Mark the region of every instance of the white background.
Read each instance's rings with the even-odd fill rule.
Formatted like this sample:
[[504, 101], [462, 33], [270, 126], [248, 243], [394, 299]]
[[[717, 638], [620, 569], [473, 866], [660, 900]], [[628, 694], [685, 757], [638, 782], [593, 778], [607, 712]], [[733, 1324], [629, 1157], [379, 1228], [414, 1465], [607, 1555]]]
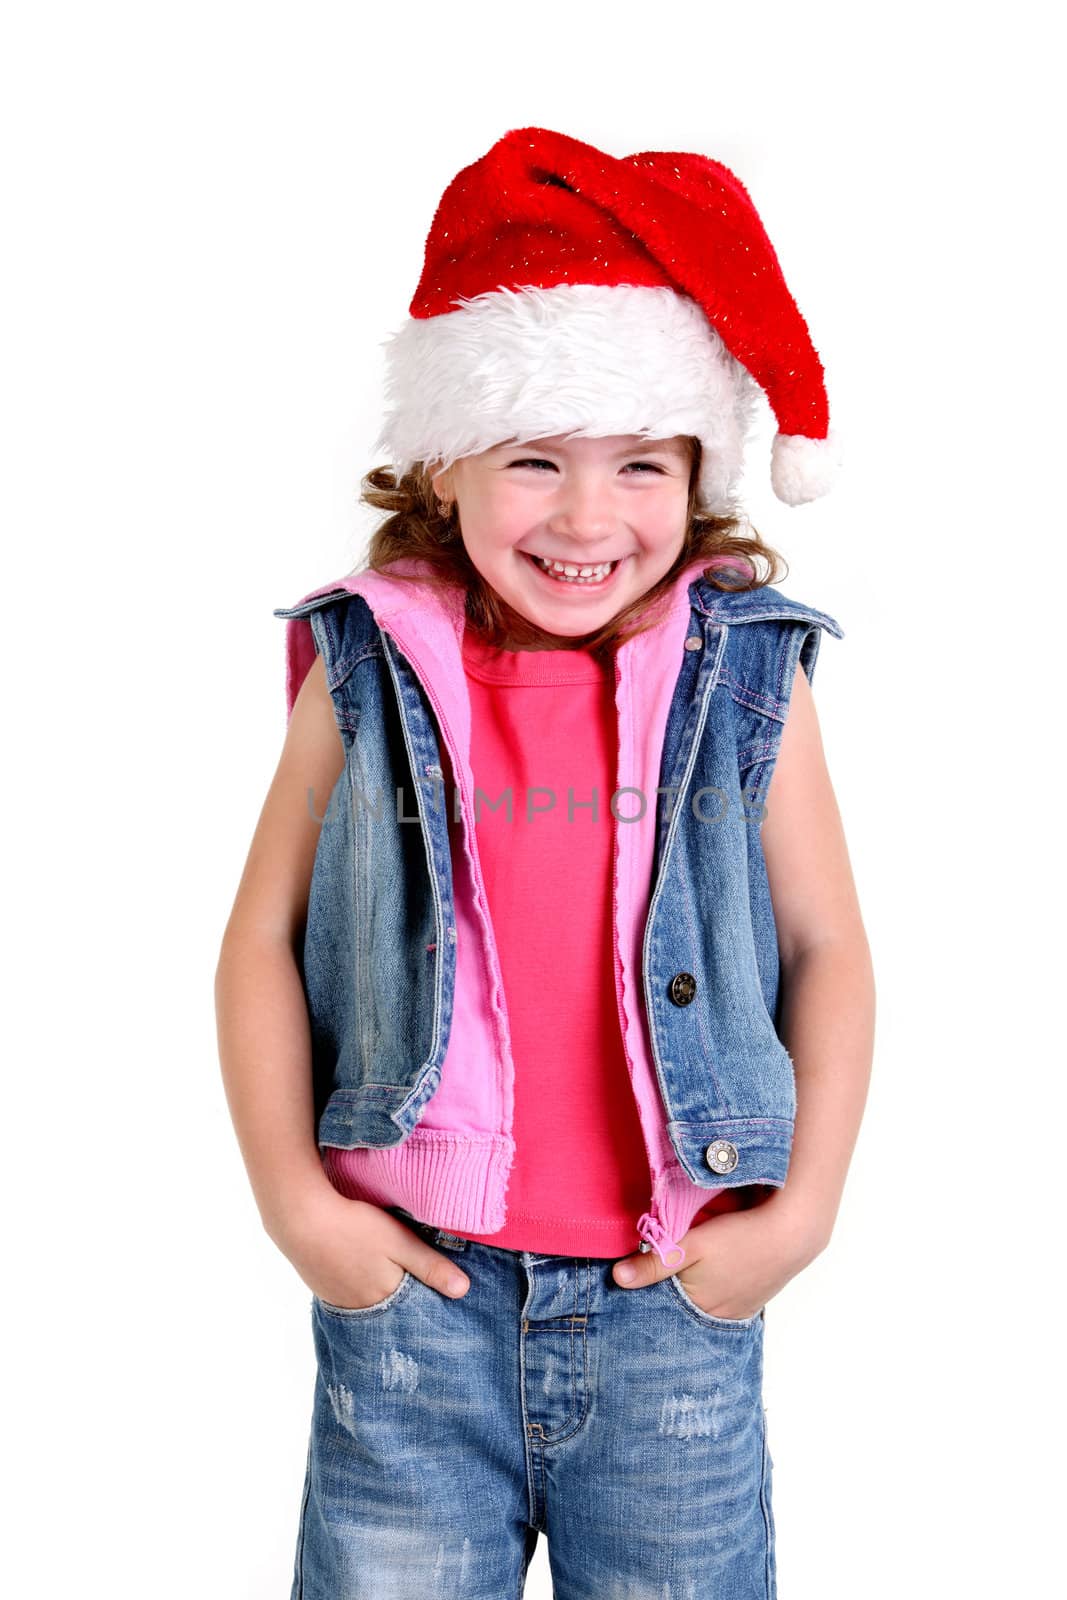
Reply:
[[[314, 1377], [308, 1290], [262, 1231], [224, 1103], [211, 989], [221, 934], [284, 734], [284, 626], [271, 613], [356, 565], [372, 523], [355, 501], [380, 420], [381, 341], [406, 317], [433, 211], [449, 179], [509, 128], [539, 123], [621, 155], [643, 149], [696, 149], [726, 162], [750, 189], [823, 360], [847, 469], [828, 499], [790, 511], [769, 490], [770, 408], [750, 452], [745, 495], [755, 525], [791, 564], [780, 588], [838, 618], [847, 637], [824, 638], [814, 688], [878, 973], [878, 1044], [869, 1105], [832, 1245], [767, 1311], [766, 1375], [782, 1600], [1045, 1594], [1059, 1545], [1060, 1233], [1064, 1135], [1058, 764], [1062, 727], [1060, 418], [1063, 340], [1057, 59], [1037, 5], [461, 6], [195, 3], [54, 5], [11, 8], [2, 37], [4, 566], [7, 740], [5, 1260], [6, 1591], [19, 1599], [91, 1591], [132, 1600], [281, 1600], [289, 1595]], [[551, 1593], [543, 1539], [526, 1593]]]

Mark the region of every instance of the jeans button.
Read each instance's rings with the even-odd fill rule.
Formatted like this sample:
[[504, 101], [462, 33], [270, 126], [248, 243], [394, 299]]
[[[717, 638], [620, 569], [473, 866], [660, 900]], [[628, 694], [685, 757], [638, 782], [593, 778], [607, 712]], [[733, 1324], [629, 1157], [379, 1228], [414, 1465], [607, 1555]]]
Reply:
[[705, 1160], [710, 1169], [718, 1173], [726, 1173], [732, 1171], [738, 1164], [738, 1152], [734, 1144], [724, 1139], [718, 1139], [708, 1146], [705, 1151]]
[[685, 1006], [691, 1003], [696, 993], [696, 979], [692, 974], [685, 972], [680, 972], [673, 977], [668, 988], [668, 994], [671, 1001], [678, 1006]]

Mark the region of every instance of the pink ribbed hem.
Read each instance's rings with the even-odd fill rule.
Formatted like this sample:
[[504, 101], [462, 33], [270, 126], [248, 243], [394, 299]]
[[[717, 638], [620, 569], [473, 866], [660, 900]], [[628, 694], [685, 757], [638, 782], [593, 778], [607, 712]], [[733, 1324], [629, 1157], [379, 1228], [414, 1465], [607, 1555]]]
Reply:
[[383, 1149], [322, 1147], [323, 1168], [334, 1187], [348, 1198], [363, 1200], [384, 1207], [399, 1206], [424, 1223], [453, 1231], [468, 1230], [491, 1234], [505, 1223], [505, 1190], [513, 1156], [513, 1140], [503, 1135], [458, 1134], [415, 1128], [403, 1144]]
[[[504, 1136], [459, 1135], [416, 1128], [403, 1144], [384, 1149], [321, 1147], [324, 1170], [333, 1186], [346, 1197], [385, 1207], [401, 1207], [420, 1222], [459, 1234], [480, 1237], [503, 1248], [530, 1249], [543, 1253], [615, 1257], [637, 1249], [636, 1222], [629, 1238], [618, 1245], [595, 1240], [596, 1228], [581, 1224], [523, 1226], [521, 1244], [507, 1217], [505, 1196], [513, 1143]], [[698, 1211], [725, 1186], [702, 1188], [693, 1184], [676, 1161], [671, 1161], [656, 1188], [654, 1211], [660, 1220], [667, 1240], [675, 1243], [688, 1232]], [[685, 1263], [672, 1258], [673, 1271]]]
[[[677, 1244], [689, 1230], [698, 1211], [726, 1186], [722, 1185], [703, 1189], [692, 1182], [677, 1161], [671, 1160], [666, 1165], [655, 1190], [655, 1211], [661, 1222], [666, 1236], [672, 1244]], [[686, 1251], [679, 1245], [683, 1255], [671, 1258], [673, 1271], [685, 1265]], [[669, 1254], [669, 1246], [665, 1245], [665, 1251]]]

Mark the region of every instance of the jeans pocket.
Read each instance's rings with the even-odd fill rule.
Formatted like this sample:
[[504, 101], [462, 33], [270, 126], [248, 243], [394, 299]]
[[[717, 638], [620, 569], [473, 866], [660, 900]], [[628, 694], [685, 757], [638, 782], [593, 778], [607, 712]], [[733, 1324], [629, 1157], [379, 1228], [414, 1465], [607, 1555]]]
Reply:
[[724, 1318], [704, 1311], [692, 1298], [675, 1274], [671, 1274], [659, 1281], [668, 1285], [683, 1309], [690, 1315], [709, 1325], [721, 1328], [742, 1331], [751, 1329], [757, 1326], [763, 1318], [763, 1307], [749, 1318], [737, 1319]]
[[416, 1280], [413, 1274], [407, 1269], [403, 1269], [403, 1275], [397, 1287], [383, 1299], [368, 1306], [351, 1308], [335, 1305], [322, 1299], [318, 1295], [313, 1296], [314, 1305], [327, 1315], [348, 1319], [357, 1319], [373, 1315], [391, 1308], [405, 1295]]

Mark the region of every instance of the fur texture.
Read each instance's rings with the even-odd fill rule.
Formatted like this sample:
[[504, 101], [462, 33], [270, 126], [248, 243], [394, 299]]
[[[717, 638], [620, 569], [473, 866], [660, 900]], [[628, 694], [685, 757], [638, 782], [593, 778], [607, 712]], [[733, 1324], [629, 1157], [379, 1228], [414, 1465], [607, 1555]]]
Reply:
[[772, 486], [777, 497], [788, 505], [794, 506], [811, 501], [826, 493], [834, 484], [841, 462], [840, 439], [831, 428], [825, 439], [815, 439], [800, 435], [776, 435], [773, 443], [771, 472]]
[[400, 474], [419, 461], [440, 463], [441, 470], [460, 458], [514, 439], [517, 443], [558, 434], [593, 437], [628, 433], [650, 438], [695, 434], [704, 450], [699, 487], [701, 508], [711, 513], [735, 510], [730, 496], [742, 469], [745, 444], [760, 389], [692, 300], [668, 288], [627, 285], [562, 284], [547, 288], [500, 289], [461, 300], [457, 310], [426, 318], [412, 318], [387, 342], [386, 399], [391, 409], [377, 443]]

